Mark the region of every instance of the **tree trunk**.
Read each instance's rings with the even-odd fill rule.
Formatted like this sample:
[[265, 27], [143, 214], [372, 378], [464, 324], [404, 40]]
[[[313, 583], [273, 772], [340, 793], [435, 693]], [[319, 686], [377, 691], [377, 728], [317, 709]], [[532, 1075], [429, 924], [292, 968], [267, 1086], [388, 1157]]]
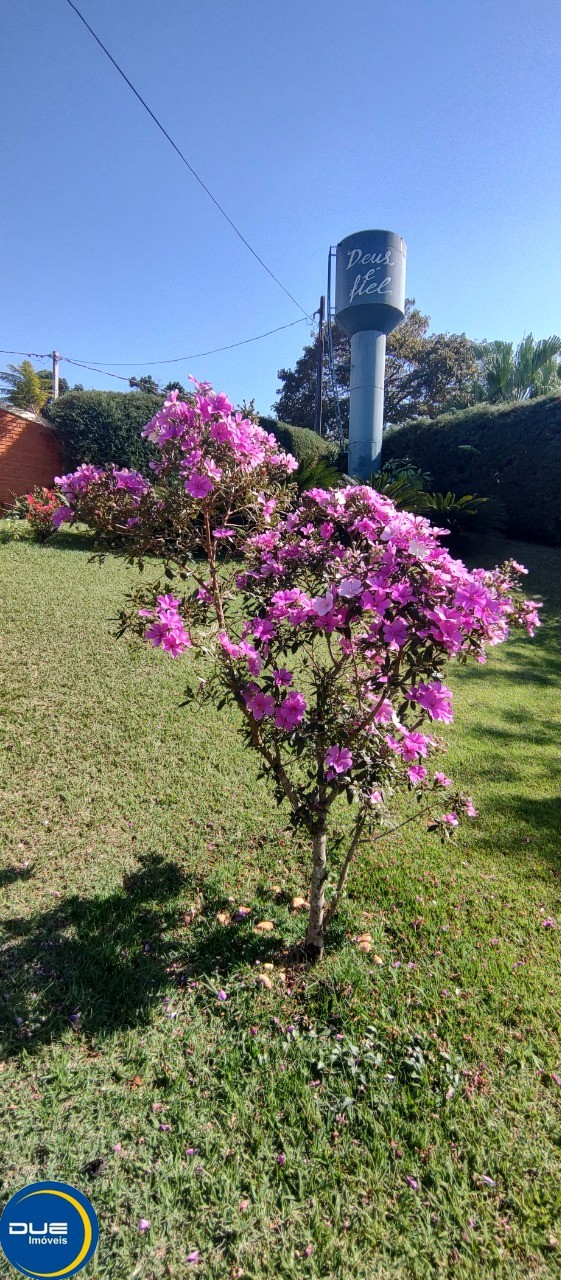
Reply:
[[305, 942], [305, 949], [311, 961], [315, 962], [322, 957], [324, 946], [324, 920], [325, 898], [324, 889], [326, 876], [327, 833], [324, 827], [313, 832], [313, 859], [310, 898], [310, 910]]

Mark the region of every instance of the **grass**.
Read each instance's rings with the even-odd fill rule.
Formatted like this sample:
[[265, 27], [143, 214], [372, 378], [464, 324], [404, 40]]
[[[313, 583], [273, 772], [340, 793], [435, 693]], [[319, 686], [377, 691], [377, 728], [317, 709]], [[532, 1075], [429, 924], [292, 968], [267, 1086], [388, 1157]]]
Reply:
[[[73, 534], [45, 548], [10, 539], [0, 548], [2, 909], [4, 932], [0, 958], [1, 1202], [29, 1180], [64, 1179], [86, 1191], [100, 1216], [100, 1246], [84, 1274], [91, 1280], [246, 1277], [250, 1280], [418, 1280], [425, 1277], [554, 1277], [561, 1247], [559, 1175], [559, 929], [543, 927], [547, 918], [561, 923], [559, 766], [561, 642], [560, 550], [487, 541], [476, 557], [487, 564], [510, 553], [530, 566], [529, 589], [545, 596], [544, 625], [534, 642], [517, 638], [494, 653], [488, 667], [453, 671], [457, 714], [446, 769], [473, 789], [481, 817], [445, 847], [411, 826], [366, 851], [325, 960], [312, 972], [293, 967], [285, 950], [303, 931], [290, 899], [307, 891], [308, 856], [240, 749], [234, 719], [227, 713], [180, 708], [185, 666], [112, 637], [112, 622], [134, 572], [118, 561], [90, 563], [87, 542]], [[366, 929], [374, 936], [372, 953], [362, 954], [353, 939]], [[242, 924], [225, 923], [241, 903], [252, 908]], [[272, 920], [275, 930], [263, 937], [253, 927]], [[150, 1231], [139, 1233], [138, 1219], [150, 1219]]]

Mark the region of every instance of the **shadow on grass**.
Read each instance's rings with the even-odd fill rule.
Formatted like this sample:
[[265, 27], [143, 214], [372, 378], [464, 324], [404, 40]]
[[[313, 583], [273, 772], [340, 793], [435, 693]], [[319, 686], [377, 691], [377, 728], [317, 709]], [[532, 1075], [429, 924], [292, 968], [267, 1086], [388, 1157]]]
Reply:
[[31, 879], [33, 873], [31, 868], [14, 866], [0, 870], [0, 890], [18, 881], [23, 881]]
[[[274, 939], [256, 934], [249, 920], [234, 925], [219, 923], [216, 913], [232, 907], [215, 882], [184, 875], [173, 862], [154, 855], [143, 857], [141, 868], [124, 880], [122, 889], [106, 897], [85, 898], [75, 895], [59, 901], [52, 909], [24, 918], [13, 918], [6, 923], [0, 957], [0, 1056], [32, 1050], [35, 1045], [67, 1036], [71, 1026], [90, 1036], [103, 1036], [121, 1028], [147, 1023], [151, 1009], [171, 983], [181, 986], [199, 977], [210, 976], [217, 968], [223, 976], [243, 965], [270, 958], [279, 946], [278, 930]], [[198, 903], [194, 913], [189, 906], [195, 899]]]

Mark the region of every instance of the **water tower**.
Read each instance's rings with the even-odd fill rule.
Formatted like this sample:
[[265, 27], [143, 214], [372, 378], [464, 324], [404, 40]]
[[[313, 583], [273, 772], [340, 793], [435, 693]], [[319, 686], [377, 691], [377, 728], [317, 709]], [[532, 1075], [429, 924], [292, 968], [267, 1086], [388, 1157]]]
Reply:
[[386, 336], [404, 319], [405, 309], [406, 244], [398, 234], [382, 230], [369, 230], [349, 235], [336, 246], [336, 262], [335, 320], [351, 338], [349, 474], [365, 481], [380, 467], [383, 423]]

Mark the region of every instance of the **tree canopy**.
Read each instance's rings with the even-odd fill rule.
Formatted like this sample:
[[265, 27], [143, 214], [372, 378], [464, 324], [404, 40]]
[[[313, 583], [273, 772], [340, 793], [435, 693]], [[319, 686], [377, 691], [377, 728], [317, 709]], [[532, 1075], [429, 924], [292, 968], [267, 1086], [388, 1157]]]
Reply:
[[[404, 322], [390, 334], [387, 341], [385, 394], [385, 420], [393, 426], [415, 416], [433, 417], [447, 409], [460, 408], [470, 402], [472, 382], [478, 373], [474, 345], [464, 334], [429, 334], [430, 319], [416, 307], [414, 299], [407, 299]], [[302, 426], [314, 427], [316, 371], [319, 338], [315, 338], [306, 348], [292, 370], [280, 369], [278, 376], [282, 383], [273, 410], [280, 419]], [[327, 350], [324, 359], [324, 430], [327, 435], [337, 435], [339, 428], [337, 405], [338, 399], [342, 433], [348, 434], [350, 362], [350, 338], [334, 325], [333, 342], [334, 389]]]

